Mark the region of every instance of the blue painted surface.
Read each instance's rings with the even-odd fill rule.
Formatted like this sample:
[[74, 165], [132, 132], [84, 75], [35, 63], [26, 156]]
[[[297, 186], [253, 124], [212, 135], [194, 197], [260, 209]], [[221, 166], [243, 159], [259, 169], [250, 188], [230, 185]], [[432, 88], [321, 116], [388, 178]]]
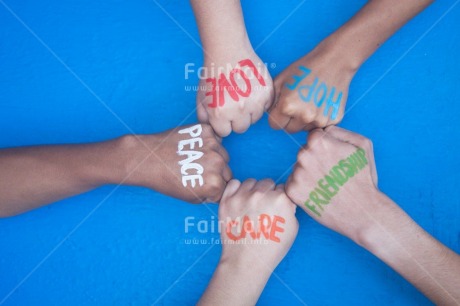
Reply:
[[[189, 2], [165, 0], [157, 2], [191, 35], [185, 34], [153, 1], [97, 1], [5, 0], [24, 25], [0, 4], [0, 147], [34, 144], [86, 142], [102, 140], [128, 133], [127, 125], [135, 133], [153, 133], [196, 120], [194, 109], [195, 94], [184, 89], [197, 84], [197, 76], [184, 81], [184, 65], [192, 61], [198, 68], [202, 61], [201, 50], [190, 37], [200, 40]], [[218, 206], [193, 206], [142, 188], [108, 186], [14, 218], [0, 220], [0, 301], [16, 288], [4, 305], [104, 305], [121, 304], [150, 305], [191, 304], [197, 301], [207, 284], [220, 254], [220, 246], [186, 245], [185, 238], [217, 238], [217, 234], [184, 233], [184, 218], [193, 216], [198, 220], [210, 220]], [[346, 116], [341, 126], [368, 136], [374, 141], [380, 187], [431, 234], [456, 251], [460, 252], [460, 158], [458, 119], [460, 108], [458, 100], [460, 62], [458, 58], [460, 47], [460, 4], [439, 20], [456, 1], [438, 1], [390, 39], [359, 71], [351, 85]], [[344, 238], [319, 225], [299, 210], [300, 232], [292, 249], [269, 282], [259, 301], [261, 305], [291, 304], [326, 305], [429, 305], [429, 301], [398, 275], [368, 253]], [[353, 15], [366, 1], [306, 1], [289, 18], [285, 19], [301, 2], [268, 0], [243, 2], [248, 30], [253, 44], [275, 76]], [[296, 142], [305, 143], [306, 132], [291, 136], [269, 129], [266, 116], [244, 135], [232, 135], [223, 141], [232, 158], [231, 166], [237, 179], [270, 177], [284, 182], [298, 150]], [[118, 115], [124, 125], [107, 108]]]

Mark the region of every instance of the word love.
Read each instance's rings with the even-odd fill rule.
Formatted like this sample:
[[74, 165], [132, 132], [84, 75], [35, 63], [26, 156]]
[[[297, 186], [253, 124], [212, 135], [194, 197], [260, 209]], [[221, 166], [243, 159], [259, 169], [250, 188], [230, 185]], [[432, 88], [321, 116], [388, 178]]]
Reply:
[[334, 97], [336, 90], [335, 86], [329, 91], [327, 86], [323, 81], [318, 85], [319, 80], [316, 76], [312, 84], [299, 86], [300, 82], [306, 78], [311, 72], [311, 70], [303, 66], [299, 66], [299, 68], [302, 72], [301, 76], [294, 75], [293, 78], [295, 81], [291, 84], [286, 84], [286, 87], [290, 90], [295, 90], [298, 86], [298, 94], [301, 99], [305, 102], [309, 102], [313, 99], [314, 104], [320, 109], [325, 99], [326, 103], [324, 110], [323, 115], [327, 117], [330, 109], [332, 108], [332, 113], [330, 118], [334, 120], [336, 119], [340, 108], [340, 104], [342, 99], [342, 92], [340, 92], [334, 102]]
[[[183, 186], [187, 187], [189, 182], [194, 189], [197, 183], [201, 186], [205, 183], [204, 182], [202, 175], [204, 171], [203, 167], [199, 163], [195, 162], [200, 159], [204, 154], [204, 153], [196, 150], [195, 148], [196, 144], [200, 149], [203, 145], [203, 140], [200, 136], [202, 132], [202, 127], [200, 123], [196, 125], [192, 126], [178, 131], [179, 134], [187, 134], [192, 138], [188, 139], [179, 141], [177, 154], [182, 157], [183, 156], [187, 157], [185, 159], [180, 161], [179, 164], [181, 166], [182, 182]], [[186, 146], [188, 146], [190, 150], [186, 150]]]
[[318, 181], [317, 187], [309, 193], [309, 199], [304, 203], [307, 208], [319, 217], [321, 217], [319, 210], [324, 211], [323, 205], [328, 205], [333, 197], [338, 193], [341, 186], [342, 186], [351, 178], [367, 165], [368, 162], [365, 156], [365, 152], [362, 148], [358, 148], [358, 150], [347, 158], [340, 160], [338, 164], [334, 166], [326, 176]]
[[[230, 220], [227, 224], [226, 229], [226, 233], [230, 240], [237, 241], [245, 238], [248, 233], [252, 239], [260, 239], [262, 235], [265, 239], [270, 240], [276, 242], [280, 242], [280, 238], [275, 235], [279, 232], [280, 233], [284, 232], [283, 228], [278, 225], [285, 224], [285, 219], [279, 216], [272, 216], [265, 214], [261, 214], [258, 218], [258, 225], [256, 226], [254, 222], [247, 216], [244, 216], [242, 220], [238, 218], [234, 220]], [[238, 230], [238, 234], [234, 234], [233, 229]]]
[[[207, 105], [211, 108], [215, 108], [219, 106], [224, 106], [225, 102], [225, 93], [226, 91], [233, 101], [238, 102], [240, 97], [248, 97], [251, 93], [252, 90], [251, 81], [247, 73], [243, 69], [252, 73], [258, 81], [260, 85], [265, 86], [265, 81], [254, 64], [249, 58], [238, 62], [239, 67], [234, 68], [230, 71], [228, 79], [223, 72], [219, 75], [218, 79], [214, 78], [205, 79], [207, 83], [211, 83], [211, 90], [204, 95], [207, 96], [212, 96], [212, 102]], [[238, 80], [243, 80], [245, 91], [238, 84]]]

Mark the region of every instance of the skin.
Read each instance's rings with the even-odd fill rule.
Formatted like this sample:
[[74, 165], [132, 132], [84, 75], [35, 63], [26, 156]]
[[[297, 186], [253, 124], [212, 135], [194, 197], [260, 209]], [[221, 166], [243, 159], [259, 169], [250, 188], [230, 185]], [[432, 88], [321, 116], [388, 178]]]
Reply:
[[0, 217], [11, 216], [75, 195], [88, 191], [107, 184], [120, 184], [147, 187], [176, 198], [194, 203], [219, 201], [227, 183], [233, 177], [227, 164], [230, 157], [220, 143], [221, 139], [216, 136], [209, 125], [202, 125], [201, 137], [204, 145], [199, 150], [205, 154], [197, 161], [205, 168], [203, 175], [204, 185], [194, 187], [183, 187], [181, 169], [179, 161], [185, 159], [177, 154], [179, 141], [191, 138], [190, 135], [177, 133], [186, 126], [152, 135], [130, 135], [103, 142], [87, 144], [38, 146], [4, 149], [0, 150]]
[[276, 186], [272, 180], [264, 180], [257, 182], [251, 179], [241, 183], [236, 180], [231, 180], [228, 184], [219, 206], [219, 222], [246, 215], [255, 221], [260, 214], [275, 215], [285, 219], [285, 223], [281, 225], [283, 232], [278, 232], [279, 242], [268, 240], [262, 235], [259, 244], [251, 243], [252, 237], [247, 236], [238, 244], [230, 244], [226, 243], [229, 239], [225, 229], [221, 229], [222, 251], [220, 261], [206, 290], [198, 304], [203, 305], [255, 305], [272, 272], [287, 253], [295, 239], [298, 231], [298, 222], [295, 216], [296, 206], [285, 194], [283, 185]]
[[[392, 35], [407, 22], [428, 6], [433, 0], [409, 0], [405, 1], [391, 0], [371, 0], [349, 21], [319, 44], [315, 49], [286, 68], [274, 81], [276, 95], [274, 105], [270, 111], [269, 122], [274, 129], [284, 129], [290, 133], [338, 124], [343, 119], [350, 84], [359, 67]], [[300, 75], [299, 66], [304, 66], [311, 70], [310, 76], [301, 81], [299, 86], [311, 84], [316, 77], [327, 84], [328, 88], [335, 87], [337, 92], [341, 91], [343, 95], [338, 116], [334, 119], [323, 114], [326, 103], [322, 104], [319, 108], [311, 101], [306, 103], [300, 98], [297, 90], [289, 90], [285, 84], [293, 84], [293, 76]]]
[[[266, 110], [271, 106], [274, 98], [274, 92], [272, 79], [267, 69], [260, 58], [255, 53], [247, 35], [241, 7], [239, 0], [191, 0], [192, 5], [196, 18], [203, 47], [205, 75], [200, 81], [200, 88], [197, 95], [197, 110], [199, 121], [209, 123], [220, 137], [225, 137], [232, 132], [243, 133], [254, 123], [258, 121]], [[206, 78], [218, 78], [222, 72], [228, 79], [231, 70], [238, 66], [238, 62], [245, 59], [250, 59], [257, 68], [266, 85], [262, 87], [253, 75], [250, 79], [252, 91], [248, 97], [240, 97], [238, 102], [231, 100], [229, 94], [225, 93], [225, 105], [214, 108], [209, 106], [212, 102], [212, 97], [205, 94], [211, 91], [212, 84], [206, 82]], [[244, 82], [239, 81], [238, 85], [246, 88]]]
[[[312, 217], [325, 226], [349, 238], [375, 255], [404, 277], [435, 303], [439, 305], [458, 305], [460, 301], [460, 256], [440, 243], [419, 226], [396, 204], [377, 189], [377, 176], [371, 142], [363, 136], [335, 127], [329, 127], [325, 130], [317, 129], [310, 133], [307, 146], [299, 152], [296, 166], [286, 185], [286, 194]], [[357, 150], [357, 147], [364, 149], [368, 164], [346, 182], [328, 204], [323, 206], [320, 217], [307, 208], [304, 204], [320, 179], [324, 177], [334, 165]]]

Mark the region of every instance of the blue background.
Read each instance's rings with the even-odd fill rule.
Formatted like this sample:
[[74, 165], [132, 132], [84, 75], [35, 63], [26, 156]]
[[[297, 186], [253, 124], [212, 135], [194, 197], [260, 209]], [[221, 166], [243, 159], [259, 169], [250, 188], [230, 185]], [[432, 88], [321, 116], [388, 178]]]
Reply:
[[[200, 41], [188, 1], [108, 0], [60, 0], [22, 1], [0, 0], [0, 147], [36, 144], [89, 142], [103, 140], [129, 133], [154, 133], [197, 120], [194, 110], [195, 93], [184, 88], [198, 83], [196, 74], [184, 80], [184, 64], [194, 62], [197, 69], [202, 64], [202, 51], [193, 40]], [[219, 257], [221, 246], [185, 245], [185, 239], [216, 239], [219, 234], [184, 233], [184, 217], [193, 216], [198, 220], [211, 220], [218, 206], [191, 205], [142, 188], [108, 186], [13, 218], [0, 220], [0, 299], [5, 305], [158, 304], [191, 304], [197, 301], [208, 283]], [[341, 126], [369, 137], [374, 142], [380, 187], [426, 230], [455, 251], [460, 252], [460, 160], [459, 101], [460, 4], [439, 0], [398, 32], [365, 63], [352, 82], [347, 108], [348, 112]], [[300, 231], [294, 246], [272, 276], [259, 301], [261, 305], [291, 304], [296, 305], [426, 305], [431, 303], [413, 287], [380, 261], [345, 238], [317, 224], [299, 210]], [[296, 59], [305, 54], [358, 11], [365, 1], [325, 1], [242, 1], [248, 32], [256, 50], [275, 76]], [[237, 179], [270, 178], [284, 182], [299, 150], [296, 142], [305, 143], [306, 132], [291, 136], [269, 129], [266, 116], [243, 135], [232, 135], [223, 141], [232, 158], [231, 166]], [[111, 113], [108, 108], [118, 115], [124, 124]]]

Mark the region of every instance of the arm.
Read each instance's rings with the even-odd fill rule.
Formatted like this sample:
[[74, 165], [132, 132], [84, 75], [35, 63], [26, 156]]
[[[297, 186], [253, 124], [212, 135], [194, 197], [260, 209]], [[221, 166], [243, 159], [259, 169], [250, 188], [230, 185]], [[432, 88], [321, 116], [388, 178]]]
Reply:
[[277, 98], [271, 111], [269, 121], [271, 126], [276, 129], [284, 129], [290, 133], [338, 124], [343, 119], [350, 84], [357, 70], [376, 49], [409, 20], [430, 4], [433, 0], [371, 0], [349, 21], [323, 41], [309, 53], [286, 68], [275, 80], [275, 90]]
[[458, 305], [460, 301], [460, 257], [432, 237], [421, 228], [403, 211], [377, 188], [377, 175], [371, 142], [364, 137], [336, 127], [330, 127], [325, 130], [317, 129], [310, 133], [307, 147], [299, 152], [298, 161], [285, 189], [289, 197], [314, 219], [333, 230], [342, 234], [368, 250], [378, 257], [403, 276], [434, 302], [441, 305]]
[[124, 157], [120, 154], [120, 139], [105, 142], [92, 144], [72, 145], [40, 146], [6, 149], [0, 150], [0, 216], [4, 217], [17, 214], [68, 197], [85, 192], [105, 184], [120, 182], [125, 173], [121, 163], [115, 163], [111, 161], [122, 161]]
[[378, 210], [374, 212], [376, 221], [368, 226], [360, 235], [360, 244], [395, 270], [416, 287], [437, 305], [458, 305], [460, 301], [460, 256], [439, 242], [420, 227], [390, 199], [381, 193], [376, 196]]
[[294, 241], [298, 231], [298, 224], [295, 214], [296, 207], [285, 194], [283, 185], [276, 186], [272, 180], [264, 180], [257, 182], [251, 179], [241, 183], [236, 180], [229, 181], [219, 206], [219, 223], [223, 250], [220, 261], [208, 287], [200, 300], [199, 305], [255, 305], [272, 272], [284, 257]]
[[110, 141], [89, 144], [41, 146], [6, 149], [0, 150], [0, 216], [5, 217], [17, 214], [75, 195], [85, 192], [106, 184], [122, 184], [147, 187], [168, 195], [191, 202], [219, 201], [227, 181], [231, 179], [231, 172], [227, 164], [228, 155], [209, 125], [198, 125], [183, 127], [153, 135], [124, 136]]
[[323, 41], [324, 46], [335, 50], [338, 61], [341, 57], [344, 69], [349, 69], [355, 71], [391, 36], [412, 18], [418, 14], [434, 1], [432, 0], [407, 0], [403, 1], [395, 0], [370, 0], [355, 16], [335, 32]]
[[[204, 53], [204, 65], [200, 79], [199, 89], [196, 102], [199, 121], [210, 123], [218, 135], [225, 137], [233, 131], [240, 133], [245, 132], [253, 123], [257, 122], [271, 105], [274, 97], [273, 82], [265, 65], [253, 50], [246, 31], [241, 6], [239, 0], [190, 0], [197, 20]], [[187, 70], [187, 73], [195, 70]]]
[[[200, 300], [199, 305], [256, 305], [256, 304], [272, 272], [263, 267], [257, 271], [258, 266], [245, 261], [245, 262], [232, 261], [232, 259], [226, 260], [221, 259], [207, 288]], [[249, 258], [244, 259], [248, 260]]]
[[[242, 50], [252, 49], [245, 27], [241, 5], [239, 0], [190, 0], [195, 14], [202, 43], [205, 57], [212, 59], [216, 59], [225, 54], [231, 57], [238, 55]], [[234, 59], [239, 61], [239, 58]]]

